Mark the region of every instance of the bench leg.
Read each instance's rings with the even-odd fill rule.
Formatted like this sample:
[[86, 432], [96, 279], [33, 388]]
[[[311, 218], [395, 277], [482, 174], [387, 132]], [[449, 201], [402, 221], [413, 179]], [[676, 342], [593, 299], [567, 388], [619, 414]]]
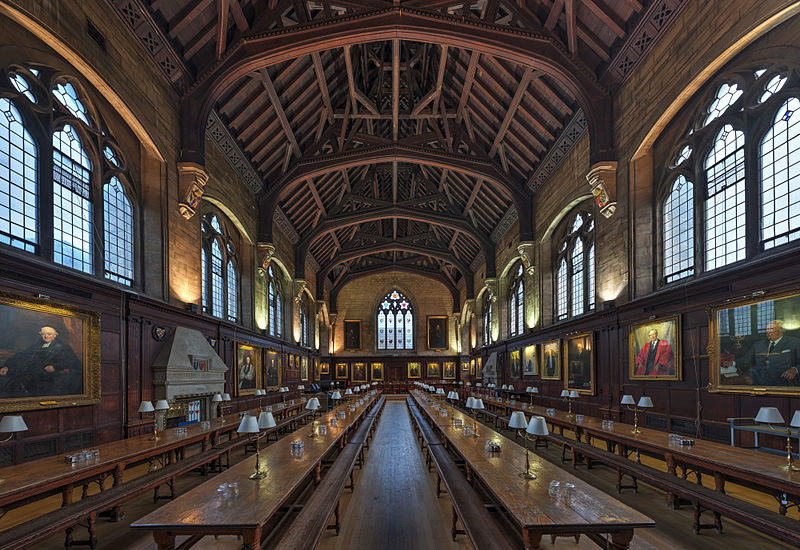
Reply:
[[457, 536], [457, 525], [458, 515], [457, 515], [455, 507], [453, 505], [452, 510], [452, 537], [453, 541], [455, 541]]
[[340, 532], [340, 516], [339, 501], [337, 501], [337, 502], [334, 513], [335, 519], [335, 527], [336, 535], [338, 536]]
[[96, 529], [96, 513], [93, 512], [88, 519], [88, 525], [89, 541], [88, 539], [90, 549], [94, 550], [97, 544]]
[[540, 548], [540, 544], [542, 536], [542, 533], [539, 531], [534, 531], [527, 529], [523, 529], [523, 538], [524, 546], [525, 550], [535, 550]]
[[437, 471], [437, 475], [436, 492], [437, 498], [439, 498], [441, 493], [441, 477], [439, 473]]

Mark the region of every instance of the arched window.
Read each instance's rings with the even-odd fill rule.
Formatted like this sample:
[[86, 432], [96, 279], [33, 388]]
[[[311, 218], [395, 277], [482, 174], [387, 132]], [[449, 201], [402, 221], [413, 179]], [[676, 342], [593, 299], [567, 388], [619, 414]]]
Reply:
[[[660, 223], [663, 249], [663, 280], [665, 284], [746, 260], [768, 250], [800, 240], [800, 118], [796, 113], [800, 105], [800, 78], [795, 71], [783, 66], [735, 69], [728, 80], [714, 84], [707, 105], [694, 115], [694, 123], [681, 139], [665, 172]], [[697, 250], [694, 244], [696, 234], [701, 236]], [[700, 197], [694, 196], [695, 183]]]
[[230, 224], [226, 221], [222, 221], [221, 214], [212, 210], [203, 214], [201, 225], [203, 242], [201, 256], [203, 281], [202, 298], [203, 312], [234, 322], [239, 322], [239, 275], [237, 267], [236, 246], [232, 237], [236, 229], [230, 229]]
[[300, 335], [299, 345], [306, 347], [309, 347], [310, 336], [309, 333], [309, 320], [310, 316], [309, 311], [309, 304], [308, 299], [305, 293], [302, 293], [299, 299], [299, 313]]
[[524, 319], [524, 286], [523, 267], [520, 263], [510, 285], [509, 296], [509, 307], [510, 317], [509, 330], [510, 336], [516, 336], [523, 333]]
[[395, 289], [386, 294], [378, 306], [376, 316], [377, 350], [414, 350], [414, 321], [413, 308], [410, 302], [402, 293]]
[[580, 211], [570, 218], [558, 247], [554, 265], [556, 269], [555, 273], [554, 298], [556, 320], [561, 320], [591, 311], [595, 308], [594, 259], [594, 223], [592, 214], [587, 211]]
[[492, 344], [492, 333], [493, 311], [493, 298], [488, 290], [484, 294], [482, 306], [483, 345], [486, 346]]
[[282, 337], [283, 311], [281, 285], [277, 273], [272, 264], [270, 264], [267, 269], [268, 281], [268, 335], [278, 338]]
[[[135, 285], [135, 207], [126, 187], [130, 181], [123, 157], [110, 133], [76, 81], [57, 75], [52, 69], [13, 65], [4, 71], [7, 78], [4, 95], [0, 102], [0, 245], [8, 245], [43, 257], [61, 265], [89, 274], [94, 274], [126, 286]], [[26, 121], [37, 121], [45, 133], [35, 132], [43, 141], [33, 138], [26, 128]], [[40, 154], [52, 157], [52, 170], [43, 174], [39, 169]]]

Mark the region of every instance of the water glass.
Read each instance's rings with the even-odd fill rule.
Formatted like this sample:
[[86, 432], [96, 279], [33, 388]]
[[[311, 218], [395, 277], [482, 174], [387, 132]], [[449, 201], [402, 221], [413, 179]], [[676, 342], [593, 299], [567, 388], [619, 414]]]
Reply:
[[323, 435], [327, 434], [327, 425], [321, 424], [323, 425], [318, 426], [318, 433], [319, 435]]
[[231, 482], [229, 483], [228, 484], [228, 496], [238, 496], [239, 494], [239, 487], [238, 482]]
[[549, 485], [548, 494], [553, 498], [560, 498], [561, 492], [561, 485], [560, 481], [556, 480], [552, 480]]
[[575, 493], [575, 487], [573, 483], [565, 482], [567, 483], [562, 484], [561, 491], [561, 495], [566, 501], [570, 501], [574, 497]]

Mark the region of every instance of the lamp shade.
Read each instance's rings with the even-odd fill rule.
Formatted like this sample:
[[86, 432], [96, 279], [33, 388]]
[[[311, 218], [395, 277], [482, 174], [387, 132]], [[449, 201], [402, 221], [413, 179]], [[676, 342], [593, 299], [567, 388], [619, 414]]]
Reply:
[[532, 416], [528, 424], [526, 431], [528, 434], [540, 436], [545, 436], [549, 434], [546, 422], [544, 417], [540, 416]]
[[352, 395], [353, 393], [351, 389], [349, 388], [347, 388], [345, 392], [345, 395]]
[[623, 395], [620, 403], [623, 405], [635, 405], [635, 401], [632, 395], [626, 394], [624, 395]]
[[310, 398], [312, 399], [309, 399], [306, 405], [305, 409], [310, 410], [316, 410], [320, 408], [320, 404], [318, 398], [314, 397]]
[[299, 390], [303, 390], [305, 389], [304, 385], [298, 385], [297, 388]]
[[6, 415], [0, 421], [0, 432], [4, 433], [26, 431], [28, 428], [21, 415]]
[[479, 382], [478, 382], [474, 385], [477, 387], [482, 387], [482, 384]]
[[332, 399], [337, 400], [341, 399], [341, 394], [339, 390], [335, 390], [332, 394], [331, 397]]
[[231, 399], [231, 397], [229, 393], [223, 393], [222, 396], [222, 401], [230, 401]]
[[273, 416], [271, 412], [260, 412], [258, 419], [258, 427], [261, 429], [266, 429], [271, 428], [277, 426]]
[[142, 413], [153, 412], [154, 408], [152, 402], [148, 401], [142, 401], [139, 407], [138, 412]]
[[465, 385], [469, 387], [472, 385], [471, 382], [467, 381]]
[[475, 407], [474, 406], [475, 398], [471, 396], [467, 398], [466, 407], [471, 409]]
[[250, 434], [259, 432], [259, 427], [258, 420], [254, 416], [245, 415], [242, 419], [238, 428], [237, 429], [237, 433], [248, 433]]
[[481, 398], [477, 398], [475, 401], [474, 408], [479, 410], [483, 410], [485, 408], [484, 405], [484, 404]]
[[160, 400], [158, 400], [155, 405], [155, 410], [160, 411], [164, 410], [168, 410], [170, 407], [169, 403], [164, 399]]
[[521, 411], [514, 411], [511, 415], [509, 422], [509, 429], [526, 429], [528, 424], [525, 417], [524, 413]]
[[756, 422], [771, 424], [780, 424], [784, 423], [784, 419], [778, 409], [774, 407], [761, 407], [758, 412], [755, 418]]
[[222, 396], [219, 392], [212, 397], [212, 402], [220, 402], [224, 399], [222, 399]]
[[796, 410], [794, 413], [790, 423], [791, 428], [792, 427], [800, 427], [800, 410]]
[[653, 407], [653, 403], [651, 398], [648, 396], [642, 396], [639, 400], [637, 404], [638, 407], [645, 408], [649, 408]]
[[444, 395], [445, 393], [443, 388], [438, 388], [436, 392], [437, 395]]
[[571, 390], [569, 393], [569, 398], [573, 399], [579, 397], [579, 392], [576, 390]]
[[568, 398], [569, 396], [569, 391], [565, 389], [561, 391], [560, 397], [564, 398]]

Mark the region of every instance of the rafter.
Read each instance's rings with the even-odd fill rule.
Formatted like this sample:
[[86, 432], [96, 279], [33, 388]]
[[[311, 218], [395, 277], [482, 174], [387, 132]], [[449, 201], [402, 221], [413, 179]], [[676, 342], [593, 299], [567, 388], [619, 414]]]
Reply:
[[400, 90], [400, 40], [396, 38], [392, 40], [392, 134], [394, 142], [398, 140], [399, 130], [399, 112]]
[[216, 48], [216, 58], [220, 59], [225, 52], [227, 41], [228, 16], [230, 7], [230, 0], [217, 0], [217, 28], [216, 33], [217, 37]]
[[527, 68], [521, 80], [509, 105], [504, 118], [498, 130], [494, 141], [489, 151], [489, 156], [492, 157], [496, 154], [498, 146], [501, 144], [521, 102], [531, 81], [538, 75], [534, 70]]
[[299, 145], [281, 103], [280, 98], [266, 69], [259, 69], [256, 73], [256, 77], [262, 84], [272, 104], [281, 125], [295, 155], [299, 157], [302, 155]]

